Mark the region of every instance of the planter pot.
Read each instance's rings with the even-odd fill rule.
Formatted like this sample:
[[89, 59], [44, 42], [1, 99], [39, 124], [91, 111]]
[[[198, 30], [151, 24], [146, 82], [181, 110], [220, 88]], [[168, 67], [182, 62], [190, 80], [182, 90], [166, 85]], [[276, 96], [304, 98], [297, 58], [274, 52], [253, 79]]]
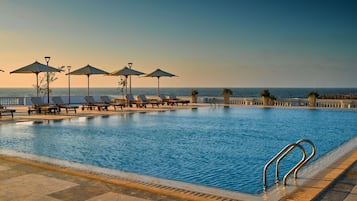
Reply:
[[264, 96], [262, 96], [263, 107], [264, 106], [269, 106], [271, 104], [270, 97]]
[[316, 107], [316, 96], [314, 95], [310, 95], [308, 98], [308, 106], [311, 107]]
[[197, 103], [197, 96], [193, 95], [192, 97], [191, 95], [191, 102], [193, 103]]
[[228, 104], [226, 105], [230, 104], [230, 100], [229, 102], [230, 98], [230, 95], [224, 95], [224, 104]]

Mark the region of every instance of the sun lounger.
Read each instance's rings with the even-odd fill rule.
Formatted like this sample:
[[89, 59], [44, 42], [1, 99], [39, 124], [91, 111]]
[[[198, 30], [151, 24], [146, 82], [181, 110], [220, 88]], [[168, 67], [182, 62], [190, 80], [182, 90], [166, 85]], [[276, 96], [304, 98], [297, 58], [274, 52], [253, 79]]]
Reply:
[[146, 108], [146, 105], [149, 103], [145, 101], [147, 100], [141, 99], [140, 94], [138, 97], [137, 95], [136, 104], [137, 107], [142, 107]]
[[179, 100], [174, 100], [169, 98], [165, 95], [160, 94], [160, 96], [159, 96], [163, 105], [166, 103], [168, 105], [172, 105], [170, 106], [177, 105], [180, 103]]
[[102, 96], [100, 97], [103, 102], [103, 103], [108, 104], [109, 104], [109, 105], [114, 107], [114, 110], [116, 110], [116, 107], [120, 107], [122, 111], [123, 106], [124, 108], [125, 106], [125, 104], [123, 103], [118, 103], [113, 101], [107, 96]]
[[170, 101], [173, 105], [174, 104], [178, 105], [180, 102], [183, 106], [184, 104], [188, 105], [189, 102], [190, 104], [190, 101], [189, 100], [185, 100], [177, 98], [175, 95], [170, 95], [169, 98], [169, 103]]
[[104, 103], [98, 102], [94, 100], [93, 96], [85, 96], [84, 98], [86, 102], [87, 103], [82, 106], [82, 110], [84, 110], [86, 108], [91, 110], [96, 107], [99, 111], [103, 109], [106, 110], [108, 110], [108, 107], [111, 105]]
[[131, 107], [132, 107], [133, 103], [134, 104], [138, 107], [142, 106], [141, 105], [137, 100], [135, 100], [134, 96], [131, 94], [127, 94], [126, 97], [126, 101], [128, 106]]
[[160, 94], [159, 97], [162, 104], [163, 105], [166, 103], [168, 105], [172, 104], [170, 102], [170, 100], [165, 96], [167, 95]]
[[42, 112], [47, 113], [55, 113], [59, 112], [59, 110], [58, 106], [48, 104], [44, 103], [41, 97], [31, 97], [30, 99], [32, 103], [32, 106], [28, 108], [28, 113], [30, 116], [31, 112], [35, 112], [42, 113]]
[[5, 115], [11, 115], [13, 119], [13, 113], [17, 111], [12, 109], [7, 109], [5, 106], [1, 105], [0, 106], [0, 118]]
[[58, 106], [59, 110], [60, 113], [61, 108], [64, 108], [66, 110], [66, 114], [68, 114], [68, 111], [74, 111], [75, 115], [76, 114], [76, 110], [78, 107], [79, 106], [75, 106], [64, 103], [61, 97], [57, 96], [58, 97], [52, 97], [52, 100], [55, 105]]
[[145, 103], [145, 105], [147, 104], [151, 104], [153, 108], [154, 106], [155, 104], [158, 108], [161, 103], [161, 101], [154, 99], [146, 99], [148, 98], [144, 95], [138, 95], [137, 98], [140, 103]]

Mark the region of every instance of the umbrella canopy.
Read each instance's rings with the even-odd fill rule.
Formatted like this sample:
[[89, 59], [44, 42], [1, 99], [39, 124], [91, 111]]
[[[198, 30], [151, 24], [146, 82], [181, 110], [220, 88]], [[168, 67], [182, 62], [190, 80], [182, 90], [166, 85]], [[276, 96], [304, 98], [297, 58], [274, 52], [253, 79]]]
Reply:
[[85, 66], [81, 68], [76, 70], [69, 73], [71, 75], [87, 75], [88, 83], [88, 97], [89, 95], [89, 79], [90, 75], [94, 75], [105, 74], [105, 75], [109, 74], [109, 73], [103, 70], [97, 68], [90, 65], [86, 65], [88, 66]]
[[36, 74], [36, 80], [37, 96], [39, 96], [39, 91], [38, 78], [38, 74], [42, 72], [62, 72], [59, 69], [42, 64], [36, 61], [35, 62], [31, 64], [18, 69], [11, 72], [10, 73], [10, 74], [15, 73], [32, 73]]
[[160, 89], [159, 78], [162, 77], [171, 77], [176, 76], [176, 75], [166, 72], [160, 69], [156, 69], [155, 71], [151, 73], [146, 75], [146, 77], [157, 77], [158, 79], [158, 96], [160, 96]]
[[122, 75], [128, 77], [126, 76], [133, 75], [140, 75], [145, 74], [139, 71], [134, 70], [127, 67], [124, 67], [123, 69], [110, 73], [110, 75], [117, 76], [118, 76]]
[[[111, 73], [110, 74], [110, 75], [115, 76], [125, 76], [126, 80], [130, 74], [130, 76], [132, 75], [136, 75], [138, 76], [143, 74], [145, 74], [139, 71], [134, 70], [127, 67], [124, 67], [124, 68], [117, 71], [115, 71]], [[127, 93], [127, 84], [125, 85], [126, 87], [126, 95]]]

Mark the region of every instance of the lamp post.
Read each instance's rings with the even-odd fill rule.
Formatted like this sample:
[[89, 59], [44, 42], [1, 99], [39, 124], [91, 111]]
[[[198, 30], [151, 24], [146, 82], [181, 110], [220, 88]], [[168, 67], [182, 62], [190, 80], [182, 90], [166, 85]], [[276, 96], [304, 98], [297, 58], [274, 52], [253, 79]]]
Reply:
[[[49, 96], [50, 91], [49, 88], [49, 72], [47, 72], [47, 97], [48, 103], [50, 103]], [[47, 64], [47, 68], [51, 57], [50, 56], [46, 56], [44, 57]]]
[[70, 91], [70, 74], [71, 66], [67, 66], [68, 74], [67, 72], [68, 76], [68, 104], [70, 104], [70, 96], [71, 98]]
[[[129, 75], [129, 89], [130, 95], [132, 93], [131, 90], [131, 75]], [[130, 62], [128, 64], [129, 69], [131, 69], [131, 68], [133, 64], [134, 63]]]

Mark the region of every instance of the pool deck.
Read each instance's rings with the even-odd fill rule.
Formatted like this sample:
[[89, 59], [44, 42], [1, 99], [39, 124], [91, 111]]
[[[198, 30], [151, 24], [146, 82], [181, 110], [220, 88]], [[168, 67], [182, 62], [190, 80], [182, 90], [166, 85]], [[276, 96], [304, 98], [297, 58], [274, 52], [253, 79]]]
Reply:
[[[357, 200], [357, 148], [341, 158], [335, 163], [312, 178], [304, 178], [305, 180], [297, 189], [287, 193], [285, 196], [278, 198], [268, 193], [256, 196], [244, 196], [235, 198], [207, 193], [196, 192], [195, 189], [185, 190], [179, 188], [166, 187], [162, 185], [151, 185], [93, 173], [59, 166], [48, 163], [41, 162], [18, 157], [14, 157], [0, 154], [0, 200], [13, 201], [27, 200], [46, 201], [111, 201], [117, 200], [134, 201], [157, 200], [171, 200], [175, 201], [192, 200], [227, 200], [313, 200], [343, 200], [348, 201]], [[180, 106], [153, 108], [149, 107], [145, 109], [131, 108], [116, 111], [78, 110], [76, 115], [71, 111], [67, 116], [65, 112], [56, 115], [50, 114], [45, 115], [35, 114], [28, 115], [26, 107], [18, 107], [10, 108], [17, 111], [12, 119], [11, 116], [2, 116], [0, 119], [0, 124], [31, 121], [65, 119], [72, 118], [114, 114], [132, 112], [145, 112], [161, 110], [168, 110], [197, 107], [198, 106]]]

